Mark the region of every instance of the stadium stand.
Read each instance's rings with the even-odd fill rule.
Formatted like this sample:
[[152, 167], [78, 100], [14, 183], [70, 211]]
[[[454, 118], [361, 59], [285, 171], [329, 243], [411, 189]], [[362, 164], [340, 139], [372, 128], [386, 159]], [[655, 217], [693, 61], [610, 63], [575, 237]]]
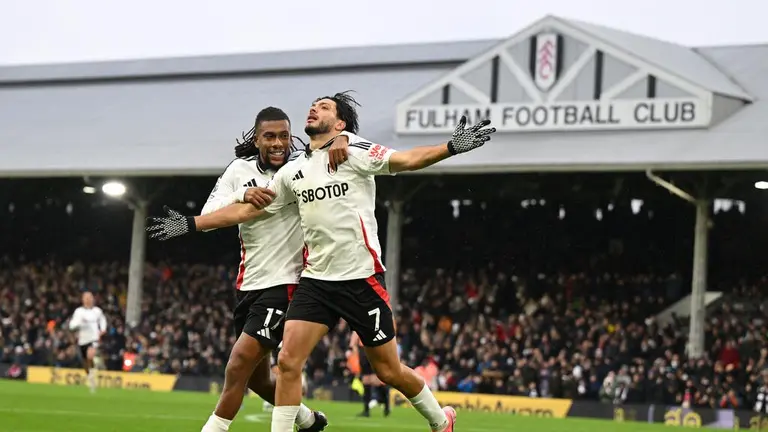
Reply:
[[[623, 189], [610, 194], [617, 182], [615, 175], [515, 177], [515, 189], [487, 187], [500, 181], [495, 177], [444, 179], [445, 188], [429, 187], [407, 205], [403, 234], [398, 320], [402, 359], [422, 373], [436, 390], [599, 401], [609, 404], [653, 404], [752, 408], [768, 355], [766, 342], [764, 257], [768, 243], [763, 225], [764, 202], [752, 198], [745, 207], [737, 201], [714, 202], [708, 287], [726, 294], [708, 308], [707, 353], [703, 358], [687, 359], [687, 321], [681, 318], [662, 326], [653, 317], [690, 292], [693, 210], [679, 199], [660, 193], [641, 176], [622, 175]], [[221, 376], [234, 339], [230, 317], [238, 259], [237, 234], [231, 229], [173, 242], [148, 242], [140, 324], [135, 329], [124, 325], [128, 274], [130, 210], [97, 195], [80, 194], [77, 178], [54, 182], [4, 180], [8, 207], [0, 210], [0, 223], [11, 228], [0, 249], [0, 364], [78, 367], [76, 346], [66, 324], [83, 290], [92, 290], [108, 317], [110, 330], [102, 345], [104, 368], [198, 377]], [[311, 357], [306, 370], [313, 387], [351, 387], [354, 378], [348, 360], [348, 330], [343, 323], [323, 340]], [[154, 213], [164, 204], [196, 213], [213, 178], [178, 178], [156, 201]], [[387, 215], [384, 211], [379, 216], [382, 242]]]
[[[435, 388], [452, 391], [601, 400], [607, 402], [683, 404], [717, 407], [736, 407], [753, 404], [760, 371], [768, 366], [767, 326], [763, 304], [735, 313], [738, 302], [726, 302], [712, 316], [707, 328], [708, 355], [700, 359], [687, 359], [684, 320], [662, 328], [652, 318], [669, 302], [659, 294], [680, 283], [678, 276], [559, 274], [526, 281], [489, 267], [469, 272], [451, 272], [443, 270], [405, 271], [398, 331], [405, 362], [419, 367]], [[233, 271], [223, 266], [195, 265], [152, 265], [147, 267], [143, 324], [127, 331], [123, 323], [127, 268], [124, 263], [93, 264], [25, 263], [3, 258], [0, 274], [0, 363], [78, 367], [76, 347], [63, 325], [79, 302], [79, 292], [87, 288], [97, 293], [97, 301], [109, 316], [110, 329], [102, 348], [107, 369], [195, 375], [221, 375], [233, 338], [229, 314], [232, 298]], [[343, 324], [321, 342], [311, 359], [307, 369], [315, 385], [351, 382], [346, 352], [348, 333]], [[768, 289], [765, 277], [756, 283], [737, 286], [733, 291], [735, 298], [761, 298]]]

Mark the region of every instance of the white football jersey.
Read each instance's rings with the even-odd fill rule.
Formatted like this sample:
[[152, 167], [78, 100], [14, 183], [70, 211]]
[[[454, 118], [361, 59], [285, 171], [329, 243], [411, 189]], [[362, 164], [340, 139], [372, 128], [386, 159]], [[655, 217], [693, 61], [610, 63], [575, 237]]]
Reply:
[[297, 202], [305, 244], [308, 250], [306, 265], [302, 276], [321, 280], [338, 281], [367, 278], [374, 274], [385, 271], [381, 258], [381, 249], [378, 237], [378, 227], [374, 212], [376, 195], [375, 175], [389, 174], [389, 159], [395, 150], [373, 143], [349, 133], [349, 159], [339, 166], [336, 173], [330, 170], [328, 150], [330, 143], [319, 149], [303, 154], [289, 162], [274, 177], [269, 187], [276, 193], [275, 199], [265, 210], [272, 214]]
[[[274, 214], [267, 214], [239, 225], [241, 257], [236, 284], [238, 290], [253, 290], [264, 289], [280, 285], [297, 283], [303, 266], [303, 242], [297, 206], [287, 206]], [[242, 198], [245, 189], [252, 187], [265, 187], [274, 175], [274, 171], [262, 169], [256, 156], [246, 159], [235, 159], [226, 169], [218, 180], [202, 210], [203, 215], [220, 209], [236, 202]]]
[[85, 345], [94, 343], [99, 341], [100, 333], [107, 330], [107, 323], [106, 318], [102, 310], [98, 307], [87, 308], [80, 306], [75, 311], [69, 322], [69, 329], [78, 331], [78, 345]]

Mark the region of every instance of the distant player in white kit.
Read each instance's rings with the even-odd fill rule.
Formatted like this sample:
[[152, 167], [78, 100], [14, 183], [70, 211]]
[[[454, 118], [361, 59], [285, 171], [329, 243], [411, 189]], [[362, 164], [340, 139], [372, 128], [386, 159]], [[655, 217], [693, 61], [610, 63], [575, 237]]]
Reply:
[[[275, 385], [270, 376], [270, 355], [282, 341], [285, 313], [303, 267], [303, 243], [298, 211], [295, 206], [279, 213], [247, 221], [239, 225], [241, 261], [236, 282], [236, 304], [233, 315], [237, 338], [226, 367], [224, 387], [214, 412], [203, 427], [201, 432], [222, 432], [227, 430], [240, 408], [247, 387], [269, 403], [274, 403]], [[266, 204], [270, 198], [254, 187], [266, 185], [290, 157], [292, 138], [289, 118], [282, 110], [269, 106], [257, 114], [254, 126], [235, 149], [236, 159], [232, 161], [218, 180], [202, 210], [202, 215], [206, 215], [244, 199], [244, 194], [250, 189], [249, 197]], [[151, 238], [163, 240], [172, 237], [169, 231], [190, 230], [194, 220], [168, 209], [169, 218], [152, 218], [148, 228]], [[328, 423], [323, 413], [314, 412], [302, 404], [295, 423], [302, 432], [322, 431]], [[183, 223], [174, 226], [176, 214]], [[342, 151], [347, 145], [340, 145]]]
[[107, 320], [102, 310], [98, 307], [94, 305], [94, 300], [92, 292], [84, 292], [82, 296], [82, 306], [78, 307], [75, 311], [69, 322], [69, 326], [70, 330], [77, 331], [77, 338], [82, 361], [87, 374], [89, 387], [93, 393], [96, 389], [97, 385], [96, 378], [96, 370], [94, 361], [101, 338], [106, 332], [107, 328]]

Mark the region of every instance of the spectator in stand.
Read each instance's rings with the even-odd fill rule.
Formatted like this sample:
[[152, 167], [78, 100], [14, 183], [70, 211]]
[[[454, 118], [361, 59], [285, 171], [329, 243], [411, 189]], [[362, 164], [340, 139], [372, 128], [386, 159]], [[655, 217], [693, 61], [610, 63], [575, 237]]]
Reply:
[[438, 389], [438, 384], [437, 377], [439, 373], [437, 363], [431, 358], [427, 358], [423, 360], [422, 364], [413, 370], [418, 374], [424, 379], [427, 386], [434, 391]]

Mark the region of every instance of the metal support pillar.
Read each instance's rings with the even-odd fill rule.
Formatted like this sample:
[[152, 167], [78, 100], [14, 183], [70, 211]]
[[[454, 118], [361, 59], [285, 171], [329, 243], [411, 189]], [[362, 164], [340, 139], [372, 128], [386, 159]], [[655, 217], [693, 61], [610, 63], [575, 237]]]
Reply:
[[651, 170], [646, 170], [647, 177], [656, 184], [666, 189], [671, 193], [694, 205], [696, 209], [692, 278], [691, 310], [689, 332], [688, 356], [696, 359], [705, 353], [704, 339], [704, 324], [706, 319], [705, 296], [707, 291], [708, 243], [708, 233], [710, 222], [710, 211], [712, 200], [697, 198], [671, 183], [654, 174]]
[[705, 352], [704, 340], [705, 312], [705, 295], [707, 291], [708, 236], [708, 231], [710, 220], [711, 200], [696, 200], [696, 212], [692, 280], [691, 310], [689, 336], [689, 356], [695, 358], [702, 356]]
[[134, 327], [139, 324], [141, 317], [141, 309], [145, 261], [146, 239], [146, 220], [148, 212], [148, 203], [145, 201], [140, 201], [131, 205], [134, 212], [130, 257], [128, 287], [126, 311], [126, 322], [129, 327]]
[[400, 200], [394, 200], [389, 202], [388, 210], [387, 233], [385, 260], [386, 271], [385, 278], [387, 289], [390, 295], [390, 300], [393, 311], [397, 311], [399, 304], [400, 261], [402, 228], [404, 219], [404, 201]]

